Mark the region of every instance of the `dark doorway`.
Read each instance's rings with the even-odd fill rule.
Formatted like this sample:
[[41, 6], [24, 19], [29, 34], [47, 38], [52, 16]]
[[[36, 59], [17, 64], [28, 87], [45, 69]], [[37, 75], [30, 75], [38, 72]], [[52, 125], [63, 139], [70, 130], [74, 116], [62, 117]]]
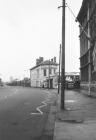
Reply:
[[52, 90], [53, 86], [53, 79], [50, 79], [50, 87]]

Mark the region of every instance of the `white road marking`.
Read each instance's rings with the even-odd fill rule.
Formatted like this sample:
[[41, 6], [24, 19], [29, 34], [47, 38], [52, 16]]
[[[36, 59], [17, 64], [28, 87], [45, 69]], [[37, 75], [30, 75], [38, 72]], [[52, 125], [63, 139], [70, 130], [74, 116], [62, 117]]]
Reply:
[[73, 103], [77, 101], [75, 100], [65, 100], [65, 102], [69, 103]]
[[43, 115], [43, 111], [41, 111], [41, 107], [42, 108], [48, 105], [48, 103], [53, 103], [49, 100], [51, 99], [53, 95], [49, 92], [47, 92], [48, 94], [44, 101], [41, 102], [43, 105], [37, 107], [36, 110], [37, 111], [39, 112], [33, 112], [29, 114], [31, 115]]

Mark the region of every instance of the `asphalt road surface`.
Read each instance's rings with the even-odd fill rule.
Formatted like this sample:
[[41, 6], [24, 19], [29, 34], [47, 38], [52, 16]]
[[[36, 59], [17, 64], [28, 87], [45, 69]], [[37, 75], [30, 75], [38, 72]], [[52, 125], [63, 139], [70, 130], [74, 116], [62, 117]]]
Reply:
[[47, 120], [47, 119], [49, 112], [50, 105], [54, 96], [49, 93], [48, 90], [36, 89], [20, 87], [0, 87], [0, 140], [40, 140], [41, 137], [43, 133]]

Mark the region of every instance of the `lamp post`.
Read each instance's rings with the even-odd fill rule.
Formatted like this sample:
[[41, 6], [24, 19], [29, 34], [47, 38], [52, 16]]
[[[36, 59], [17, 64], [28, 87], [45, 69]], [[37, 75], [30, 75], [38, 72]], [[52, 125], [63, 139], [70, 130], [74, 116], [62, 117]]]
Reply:
[[49, 61], [49, 80], [48, 87], [50, 90], [50, 58]]
[[61, 79], [60, 81], [61, 77], [61, 73], [60, 75], [61, 71], [60, 72], [61, 63], [61, 44], [60, 44], [59, 57], [59, 70], [58, 83], [58, 93], [59, 95], [60, 87], [60, 83]]

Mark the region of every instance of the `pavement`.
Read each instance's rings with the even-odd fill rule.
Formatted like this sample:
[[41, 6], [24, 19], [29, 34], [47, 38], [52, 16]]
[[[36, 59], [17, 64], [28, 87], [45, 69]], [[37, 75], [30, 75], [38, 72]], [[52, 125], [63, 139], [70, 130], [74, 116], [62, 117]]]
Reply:
[[[58, 95], [57, 105], [57, 109], [55, 118], [55, 122], [54, 133], [53, 140], [96, 140], [96, 98], [93, 96], [87, 96], [87, 91], [82, 90], [78, 91], [74, 91], [68, 90], [69, 91], [65, 91], [66, 98], [65, 99], [65, 109], [63, 110], [60, 109], [60, 95]], [[95, 95], [95, 93], [92, 93], [92, 95]]]

